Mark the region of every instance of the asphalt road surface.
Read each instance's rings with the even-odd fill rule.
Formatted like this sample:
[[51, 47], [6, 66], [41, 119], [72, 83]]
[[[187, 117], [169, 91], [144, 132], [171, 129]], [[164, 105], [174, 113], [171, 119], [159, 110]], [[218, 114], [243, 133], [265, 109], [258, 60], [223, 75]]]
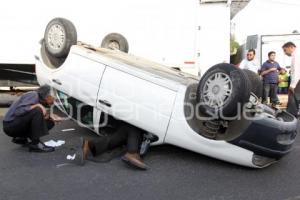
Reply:
[[[150, 169], [146, 171], [141, 171], [128, 167], [118, 157], [106, 163], [87, 162], [84, 167], [71, 164], [66, 160], [66, 156], [74, 152], [73, 147], [77, 145], [79, 137], [96, 137], [93, 133], [86, 129], [80, 127], [72, 121], [66, 121], [59, 124], [52, 130], [50, 135], [43, 138], [44, 142], [51, 139], [58, 140], [65, 140], [66, 144], [58, 148], [54, 153], [31, 153], [24, 147], [11, 143], [9, 138], [2, 132], [2, 117], [1, 119], [0, 131], [0, 200], [94, 200], [166, 200], [170, 199], [175, 200], [283, 200], [293, 197], [300, 196], [300, 145], [299, 138], [295, 143], [293, 151], [279, 162], [265, 169], [252, 169], [231, 164], [168, 145], [164, 146], [152, 147], [150, 151], [145, 158], [145, 162], [149, 165]], [[62, 129], [74, 128], [74, 131], [62, 132]]]

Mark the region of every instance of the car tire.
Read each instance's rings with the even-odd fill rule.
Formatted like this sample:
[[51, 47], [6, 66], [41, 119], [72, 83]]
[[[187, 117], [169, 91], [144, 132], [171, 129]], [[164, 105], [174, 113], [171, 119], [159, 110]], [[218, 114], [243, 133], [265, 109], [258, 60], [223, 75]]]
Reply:
[[260, 75], [258, 75], [254, 72], [250, 70], [246, 69], [243, 69], [243, 70], [247, 75], [249, 79], [251, 87], [250, 91], [255, 94], [258, 98], [261, 98], [262, 97], [263, 87], [262, 81], [259, 76]]
[[[44, 62], [48, 64], [46, 64], [46, 65], [51, 68], [57, 68], [59, 67], [65, 62], [66, 58], [64, 57], [56, 57], [52, 55], [46, 50], [46, 46], [44, 40], [43, 40], [41, 44], [41, 49], [43, 57]], [[46, 61], [47, 59], [47, 62]]]
[[129, 49], [129, 46], [127, 41], [125, 37], [122, 35], [118, 33], [111, 33], [107, 35], [106, 35], [102, 41], [101, 46], [103, 48], [112, 49], [116, 49], [122, 51], [126, 53], [128, 53]]
[[72, 22], [66, 19], [62, 18], [53, 18], [48, 24], [45, 31], [44, 36], [45, 47], [48, 53], [52, 56], [59, 58], [63, 58], [67, 57], [68, 54], [72, 45], [76, 45], [77, 43], [77, 34], [76, 29]]
[[249, 101], [250, 95], [250, 82], [246, 74], [242, 70], [237, 68], [234, 65], [223, 63], [214, 66], [209, 69], [203, 76], [200, 80], [197, 90], [197, 100], [199, 107], [199, 111], [204, 114], [208, 115], [212, 117], [224, 119], [224, 117], [232, 117], [236, 116], [238, 109], [238, 105], [241, 106], [245, 103]]

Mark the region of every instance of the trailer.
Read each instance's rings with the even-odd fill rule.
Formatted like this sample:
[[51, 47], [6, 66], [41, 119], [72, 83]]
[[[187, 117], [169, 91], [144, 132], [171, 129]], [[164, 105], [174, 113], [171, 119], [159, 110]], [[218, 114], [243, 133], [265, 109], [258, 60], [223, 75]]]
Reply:
[[[205, 72], [209, 67], [219, 62], [229, 62], [230, 50], [230, 7], [231, 1], [223, 0], [166, 0], [162, 1], [158, 0], [141, 1], [137, 0], [106, 0], [100, 1], [88, 0], [83, 3], [76, 1], [64, 1], [54, 0], [50, 3], [34, 0], [21, 1], [17, 0], [11, 0], [1, 4], [0, 26], [5, 28], [1, 29], [0, 36], [0, 69], [4, 65], [34, 65], [34, 56], [36, 52], [38, 38], [43, 38], [44, 28], [49, 21], [56, 17], [66, 18], [78, 25], [78, 40], [97, 46], [109, 48], [116, 48], [126, 52], [141, 56], [171, 67], [177, 68], [183, 71], [198, 75]], [[29, 72], [34, 73], [34, 69]]]

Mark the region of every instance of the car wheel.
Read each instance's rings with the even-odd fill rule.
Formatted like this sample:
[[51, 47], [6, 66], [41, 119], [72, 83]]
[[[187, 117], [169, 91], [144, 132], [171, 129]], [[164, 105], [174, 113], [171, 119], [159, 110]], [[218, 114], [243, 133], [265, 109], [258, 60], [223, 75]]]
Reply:
[[243, 70], [247, 75], [250, 81], [251, 88], [250, 91], [254, 93], [258, 98], [261, 98], [262, 97], [263, 87], [262, 81], [258, 75], [254, 72], [250, 70], [244, 69]]
[[197, 99], [199, 106], [199, 111], [210, 116], [219, 118], [226, 117], [232, 117], [236, 115], [238, 110], [238, 106], [241, 106], [245, 103], [249, 101], [250, 93], [250, 82], [246, 74], [241, 70], [230, 64], [222, 63], [223, 64], [218, 64], [212, 67], [204, 74], [199, 83], [197, 90]]
[[59, 67], [65, 62], [66, 58], [64, 57], [56, 57], [52, 55], [46, 50], [46, 46], [44, 40], [43, 40], [41, 45], [43, 46], [41, 46], [42, 56], [44, 61], [48, 67], [53, 68], [57, 68]]
[[72, 22], [66, 19], [62, 18], [53, 18], [48, 24], [45, 31], [44, 36], [45, 47], [48, 53], [55, 57], [59, 58], [67, 56], [72, 45], [75, 45], [77, 42], [77, 34], [76, 29]]
[[101, 47], [111, 49], [116, 49], [122, 51], [126, 53], [128, 53], [129, 49], [129, 46], [127, 41], [125, 37], [122, 35], [118, 33], [111, 33], [106, 36], [105, 36], [103, 40], [102, 39]]

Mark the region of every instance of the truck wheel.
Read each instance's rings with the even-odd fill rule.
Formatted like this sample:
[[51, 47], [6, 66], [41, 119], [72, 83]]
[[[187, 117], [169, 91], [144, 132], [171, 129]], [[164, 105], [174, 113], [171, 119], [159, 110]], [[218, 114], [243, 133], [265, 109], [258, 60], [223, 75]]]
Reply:
[[238, 106], [243, 106], [244, 103], [248, 102], [250, 95], [250, 82], [246, 74], [241, 70], [230, 64], [222, 63], [216, 65], [212, 67], [204, 74], [199, 83], [197, 90], [197, 101], [199, 105], [199, 111], [210, 116], [219, 118], [226, 117], [231, 117], [236, 116], [238, 110]]
[[245, 72], [249, 79], [251, 84], [250, 83], [251, 87], [250, 91], [254, 93], [258, 98], [261, 98], [262, 97], [263, 87], [262, 81], [258, 75], [254, 72], [250, 70], [244, 69], [242, 70]]
[[116, 49], [122, 51], [126, 53], [128, 53], [129, 49], [129, 46], [127, 41], [125, 37], [122, 35], [118, 33], [111, 33], [107, 35], [106, 35], [102, 41], [101, 46], [103, 48], [112, 49]]
[[77, 42], [77, 34], [76, 29], [72, 22], [66, 19], [62, 18], [53, 18], [48, 24], [45, 31], [44, 36], [45, 45], [47, 52], [53, 56], [58, 58], [65, 57], [67, 56], [72, 45], [75, 45]]

